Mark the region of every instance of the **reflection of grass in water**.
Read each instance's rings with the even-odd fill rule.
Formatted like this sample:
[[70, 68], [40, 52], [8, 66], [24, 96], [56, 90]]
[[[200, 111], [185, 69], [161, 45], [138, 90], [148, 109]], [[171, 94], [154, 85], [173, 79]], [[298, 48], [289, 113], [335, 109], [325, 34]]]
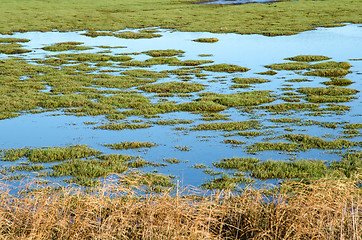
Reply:
[[55, 51], [53, 52], [62, 51], [74, 50], [77, 51], [93, 49], [91, 47], [83, 46], [78, 46], [84, 44], [81, 42], [60, 42], [62, 43], [57, 43], [50, 46], [44, 47], [41, 49], [48, 51]]
[[301, 62], [309, 62], [320, 61], [329, 60], [330, 58], [325, 56], [317, 55], [298, 55], [298, 56], [286, 58], [284, 59], [289, 60]]
[[214, 43], [219, 41], [219, 39], [215, 38], [200, 38], [192, 40], [196, 42], [207, 43]]
[[150, 142], [142, 142], [134, 141], [132, 142], [125, 142], [110, 144], [106, 144], [103, 146], [109, 147], [112, 149], [116, 150], [129, 149], [146, 148], [150, 148], [156, 146], [154, 143]]

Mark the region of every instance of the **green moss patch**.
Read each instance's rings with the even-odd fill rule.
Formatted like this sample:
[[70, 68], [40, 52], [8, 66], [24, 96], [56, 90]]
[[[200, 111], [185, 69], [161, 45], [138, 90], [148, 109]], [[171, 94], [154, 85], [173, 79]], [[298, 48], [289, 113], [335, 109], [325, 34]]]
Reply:
[[31, 50], [25, 49], [21, 47], [24, 47], [20, 44], [16, 43], [11, 43], [7, 44], [8, 43], [4, 44], [0, 44], [0, 53], [9, 54], [21, 54], [31, 52]]
[[95, 128], [95, 129], [112, 130], [116, 130], [133, 129], [140, 129], [152, 127], [148, 124], [140, 124], [122, 123], [112, 123], [110, 124], [106, 124], [96, 127]]
[[276, 71], [270, 70], [269, 71], [261, 72], [260, 72], [256, 74], [265, 75], [275, 75], [278, 73]]
[[345, 69], [317, 69], [319, 70], [310, 71], [303, 74], [303, 75], [310, 76], [328, 77], [343, 77], [348, 74], [352, 72]]
[[322, 84], [326, 85], [343, 86], [347, 86], [353, 83], [354, 83], [354, 82], [348, 79], [338, 78], [333, 78], [329, 81], [322, 82]]
[[319, 63], [312, 65], [311, 64], [311, 68], [318, 69], [345, 69], [347, 70], [352, 67], [350, 63], [348, 62], [342, 62], [329, 61], [325, 62]]
[[138, 32], [124, 31], [126, 32], [117, 33], [119, 34], [114, 34], [115, 37], [129, 39], [133, 39], [150, 38], [155, 38], [163, 36], [160, 34], [149, 32]]

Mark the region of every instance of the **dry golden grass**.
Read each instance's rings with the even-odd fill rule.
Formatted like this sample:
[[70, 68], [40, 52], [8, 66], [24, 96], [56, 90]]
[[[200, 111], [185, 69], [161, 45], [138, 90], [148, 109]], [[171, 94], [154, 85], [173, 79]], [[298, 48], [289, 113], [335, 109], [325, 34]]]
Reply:
[[[87, 193], [68, 188], [55, 191], [40, 191], [24, 194], [20, 197], [15, 197], [3, 189], [0, 196], [0, 239], [7, 239], [356, 239], [361, 239], [362, 230], [361, 217], [362, 193], [361, 188], [356, 187], [356, 182], [348, 179], [333, 179], [325, 178], [305, 184], [301, 182], [289, 182], [279, 189], [278, 194], [273, 194], [260, 190], [245, 190], [238, 194], [233, 194], [225, 192], [213, 193], [203, 197], [196, 197], [190, 194], [152, 194], [146, 193], [139, 195], [139, 190], [131, 190], [118, 184], [107, 183], [107, 188], [100, 188], [97, 192]], [[114, 193], [111, 198], [109, 193]]]

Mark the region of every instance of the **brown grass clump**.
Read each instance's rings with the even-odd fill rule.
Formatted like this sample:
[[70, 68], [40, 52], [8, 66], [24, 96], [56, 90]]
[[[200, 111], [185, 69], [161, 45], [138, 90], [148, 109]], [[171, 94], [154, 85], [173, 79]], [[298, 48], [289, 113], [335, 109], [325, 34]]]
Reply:
[[[299, 182], [287, 182], [280, 187], [278, 193], [272, 193], [261, 190], [244, 190], [238, 194], [233, 194], [225, 192], [211, 193], [205, 197], [197, 197], [187, 194], [182, 195], [166, 193], [160, 194], [147, 194], [139, 195], [139, 190], [131, 190], [120, 185], [107, 183], [108, 188], [100, 188], [97, 192], [85, 193], [74, 189], [42, 190], [23, 194], [19, 197], [14, 197], [3, 188], [0, 199], [0, 233], [2, 238], [7, 239], [353, 239], [358, 240], [362, 237], [361, 206], [362, 202], [361, 191], [353, 180], [325, 178], [307, 183]], [[111, 198], [108, 193], [113, 193]]]

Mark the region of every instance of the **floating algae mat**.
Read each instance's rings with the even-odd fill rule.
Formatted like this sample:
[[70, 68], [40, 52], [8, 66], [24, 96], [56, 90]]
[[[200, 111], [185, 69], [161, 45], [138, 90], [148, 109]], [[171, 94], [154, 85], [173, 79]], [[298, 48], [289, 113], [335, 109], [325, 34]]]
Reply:
[[[334, 172], [349, 177], [361, 172], [362, 125], [361, 121], [362, 53], [358, 47], [362, 38], [362, 25], [348, 24], [338, 28], [323, 28], [290, 36], [269, 37], [257, 35], [249, 35], [176, 32], [152, 28], [114, 32], [31, 32], [0, 36], [0, 147], [1, 181], [8, 181], [17, 186], [20, 182], [30, 180], [39, 183], [76, 184], [82, 186], [97, 186], [108, 176], [128, 178], [128, 182], [151, 186], [157, 191], [177, 185], [191, 185], [208, 189], [235, 189], [249, 185], [273, 183], [286, 179], [317, 178]], [[195, 41], [195, 39], [218, 39], [211, 44]]]

